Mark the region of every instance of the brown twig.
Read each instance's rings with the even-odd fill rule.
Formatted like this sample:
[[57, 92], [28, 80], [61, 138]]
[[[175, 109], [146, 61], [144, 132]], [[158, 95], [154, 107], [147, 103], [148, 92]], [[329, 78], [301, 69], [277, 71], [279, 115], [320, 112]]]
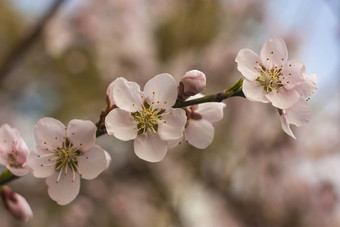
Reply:
[[61, 5], [65, 0], [56, 0], [45, 14], [39, 21], [31, 31], [17, 44], [7, 56], [3, 62], [0, 67], [0, 84], [1, 84], [5, 77], [14, 67], [17, 63], [28, 51], [33, 45], [37, 39], [41, 34], [45, 26], [49, 20], [57, 11]]

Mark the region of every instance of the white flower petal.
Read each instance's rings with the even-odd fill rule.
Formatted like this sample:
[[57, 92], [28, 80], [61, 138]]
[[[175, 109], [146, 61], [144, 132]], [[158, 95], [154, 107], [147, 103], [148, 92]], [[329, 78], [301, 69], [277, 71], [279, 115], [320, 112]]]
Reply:
[[275, 38], [277, 39], [271, 39], [267, 41], [266, 42], [263, 46], [261, 50], [260, 55], [263, 66], [267, 68], [267, 69], [271, 69], [275, 66], [279, 67], [284, 64], [288, 57], [288, 53], [287, 48], [285, 42], [281, 39]]
[[[6, 159], [4, 157], [3, 152], [0, 152], [0, 165], [5, 165], [6, 161]], [[2, 147], [0, 145], [0, 151], [3, 151]]]
[[128, 81], [124, 78], [120, 77], [121, 78], [118, 78], [114, 81], [112, 87], [113, 85], [112, 91], [114, 102], [119, 108], [129, 112], [136, 112], [136, 111], [141, 109], [142, 104], [143, 100], [143, 92], [140, 91], [140, 87], [137, 83]]
[[210, 145], [213, 140], [214, 134], [214, 128], [211, 123], [205, 120], [201, 119], [202, 120], [189, 120], [188, 125], [185, 131], [184, 136], [185, 134], [185, 139], [192, 145], [197, 148], [201, 149], [205, 149], [206, 148]]
[[67, 175], [61, 174], [58, 184], [57, 181], [59, 174], [59, 172], [55, 172], [53, 175], [46, 178], [46, 183], [48, 186], [48, 193], [50, 197], [54, 200], [60, 205], [65, 205], [69, 203], [75, 199], [79, 192], [80, 188], [80, 176], [77, 174], [75, 174], [74, 182], [72, 181], [73, 179], [73, 175], [71, 170]]
[[106, 162], [106, 166], [105, 164], [106, 168], [104, 169], [108, 168], [112, 160], [111, 156], [110, 155], [107, 151], [104, 150]]
[[34, 134], [35, 138], [37, 144], [42, 146], [47, 145], [55, 148], [62, 147], [63, 141], [64, 143], [64, 138], [66, 135], [66, 129], [65, 125], [58, 120], [57, 120], [53, 118], [50, 118], [46, 117], [48, 118], [43, 118], [39, 120], [35, 126], [34, 130]]
[[168, 149], [174, 148], [175, 147], [179, 144], [180, 144], [183, 139], [183, 136], [178, 139], [172, 140], [168, 140], [166, 141], [168, 145]]
[[312, 95], [317, 89], [318, 85], [317, 87], [316, 75], [314, 74], [306, 77], [305, 82], [302, 83], [294, 88], [300, 95], [302, 97], [305, 99], [306, 99]]
[[30, 167], [32, 170], [33, 175], [38, 178], [44, 178], [52, 175], [55, 171], [55, 164], [50, 164], [54, 162], [53, 161], [49, 161], [49, 159], [54, 157], [54, 155], [52, 153], [49, 157], [49, 155], [40, 155], [35, 151], [33, 151], [29, 153], [28, 159], [26, 165]]
[[256, 80], [256, 78], [260, 76], [260, 75], [259, 71], [258, 71], [261, 60], [260, 58], [256, 53], [249, 49], [243, 49], [238, 52], [237, 58], [236, 56], [235, 62], [237, 62], [237, 68], [241, 73], [247, 80], [252, 81]]
[[92, 148], [92, 147], [95, 143], [96, 139], [96, 131], [97, 129], [93, 122], [86, 120], [82, 120], [74, 119], [69, 122], [67, 129], [67, 137], [72, 143], [74, 147], [80, 147], [81, 151], [86, 151]]
[[24, 164], [26, 162], [29, 151], [30, 152], [26, 144], [22, 138], [18, 138], [18, 139], [15, 143], [14, 150], [16, 154], [15, 154], [17, 162], [20, 164]]
[[260, 83], [256, 81], [252, 81], [244, 80], [243, 83], [242, 88], [243, 92], [247, 99], [251, 101], [255, 101], [265, 103], [269, 103], [268, 99], [265, 97], [267, 93], [266, 92], [263, 87]]
[[96, 145], [90, 150], [91, 151], [86, 152], [78, 158], [78, 168], [82, 178], [89, 180], [93, 179], [99, 175], [102, 171], [106, 169], [107, 165], [107, 160], [106, 155], [104, 151], [100, 146]]
[[[177, 91], [177, 85], [175, 80], [170, 74], [164, 73], [156, 76], [147, 82], [144, 88], [144, 93], [150, 105], [152, 104], [153, 105], [153, 109], [158, 108], [162, 108], [167, 109], [173, 106], [175, 103], [177, 99], [178, 92]], [[153, 104], [151, 103], [154, 102]]]
[[287, 120], [284, 114], [283, 114], [280, 116], [281, 126], [284, 132], [293, 138], [296, 139], [296, 138], [292, 131], [290, 127], [290, 124], [287, 123]]
[[294, 90], [289, 90], [282, 87], [277, 90], [279, 91], [278, 94], [275, 90], [267, 94], [266, 95], [267, 99], [271, 101], [273, 106], [274, 106], [280, 109], [286, 109], [290, 107], [295, 103], [298, 101], [299, 97], [298, 93]]
[[158, 134], [161, 140], [174, 140], [182, 137], [183, 135], [184, 129], [186, 122], [187, 119], [185, 111], [183, 109], [175, 108], [177, 109], [171, 108], [170, 108], [165, 114], [162, 118], [161, 122], [158, 126]]
[[223, 110], [226, 106], [226, 104], [224, 103], [201, 103], [203, 104], [199, 104], [197, 110], [195, 110], [195, 112], [201, 114], [203, 119], [204, 119], [211, 123], [221, 120], [223, 117]]
[[137, 129], [137, 123], [133, 118], [130, 113], [120, 109], [116, 108], [109, 112], [105, 119], [105, 124], [108, 135], [112, 135], [119, 139], [123, 141], [126, 141], [131, 140], [136, 138], [138, 130], [134, 130]]
[[17, 176], [23, 176], [30, 172], [31, 171], [27, 168], [14, 168], [8, 165], [8, 166], [5, 167], [12, 173]]
[[138, 136], [134, 141], [134, 150], [137, 156], [142, 159], [149, 162], [157, 162], [161, 161], [164, 157], [167, 151], [167, 146], [168, 146], [166, 142], [161, 140], [158, 136], [150, 132], [147, 132], [146, 134]]
[[293, 124], [299, 127], [306, 124], [311, 120], [312, 116], [312, 110], [311, 108], [306, 101], [302, 98], [301, 97], [297, 103], [296, 103], [290, 108], [286, 110], [286, 114], [285, 114], [287, 121], [289, 124]]
[[305, 80], [303, 73], [305, 72], [305, 66], [301, 61], [295, 60], [290, 60], [286, 62], [282, 70], [282, 74], [284, 74], [280, 77], [283, 84], [285, 88], [290, 89], [294, 87]]
[[20, 140], [21, 138], [19, 132], [16, 128], [13, 128], [7, 124], [5, 124], [1, 126], [0, 131], [0, 142], [1, 150], [4, 152], [8, 152], [12, 150], [12, 146], [15, 145], [16, 141]]
[[107, 89], [106, 95], [110, 102], [111, 107], [112, 106], [115, 105], [113, 97], [113, 88], [115, 81], [114, 81], [110, 83]]

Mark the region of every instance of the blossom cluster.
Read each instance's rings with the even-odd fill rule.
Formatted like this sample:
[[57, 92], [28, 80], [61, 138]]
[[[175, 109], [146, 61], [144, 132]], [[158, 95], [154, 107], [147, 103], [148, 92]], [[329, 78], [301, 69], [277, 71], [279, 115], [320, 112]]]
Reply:
[[134, 140], [134, 150], [137, 156], [149, 162], [157, 162], [163, 159], [168, 149], [174, 147], [181, 142], [184, 137], [190, 144], [201, 149], [205, 148], [212, 142], [214, 135], [214, 129], [211, 123], [221, 120], [223, 116], [223, 109], [226, 105], [223, 103], [205, 103], [183, 108], [172, 108], [178, 98], [183, 96], [187, 98], [191, 95], [201, 96], [198, 93], [205, 89], [206, 77], [201, 71], [193, 70], [186, 73], [183, 77], [179, 87], [174, 78], [169, 74], [159, 74], [146, 83], [142, 92], [138, 83], [128, 81], [123, 78], [117, 78], [109, 87], [109, 97], [111, 105], [117, 107], [112, 109], [106, 117], [105, 122], [107, 133], [121, 140], [125, 141]]
[[[94, 179], [109, 166], [111, 159], [109, 153], [96, 144], [96, 134], [102, 125], [106, 133], [124, 141], [133, 140], [134, 152], [139, 158], [151, 162], [159, 162], [165, 157], [167, 150], [175, 147], [184, 139], [193, 146], [200, 149], [205, 149], [212, 143], [214, 136], [214, 123], [221, 120], [226, 104], [221, 102], [225, 98], [209, 101], [198, 101], [206, 98], [201, 92], [206, 88], [206, 77], [204, 73], [197, 70], [191, 70], [184, 75], [179, 83], [169, 74], [165, 73], [157, 75], [147, 82], [142, 91], [138, 84], [121, 77], [114, 80], [107, 88], [107, 97], [108, 105], [106, 111], [102, 111], [101, 120], [96, 126], [92, 121], [72, 119], [66, 127], [62, 122], [53, 118], [46, 117], [39, 120], [34, 127], [34, 135], [37, 146], [31, 152], [20, 135], [18, 130], [6, 124], [0, 128], [0, 164], [5, 166], [11, 173], [17, 176], [22, 176], [30, 172], [37, 178], [46, 178], [49, 196], [59, 204], [64, 205], [69, 203], [75, 199], [79, 192], [81, 178], [88, 180]], [[305, 75], [305, 67], [302, 62], [295, 60], [288, 60], [288, 53], [284, 41], [280, 39], [266, 41], [259, 55], [248, 49], [241, 49], [236, 57], [237, 67], [244, 77], [242, 88], [244, 96], [249, 100], [265, 103], [270, 103], [279, 110], [283, 130], [289, 135], [296, 138], [290, 128], [291, 124], [300, 126], [308, 122], [311, 117], [311, 109], [307, 103], [307, 99], [317, 90], [316, 75]], [[8, 208], [16, 216], [26, 221], [32, 213], [25, 199], [6, 188], [0, 188]], [[15, 198], [16, 204], [9, 198]], [[186, 106], [182, 103], [192, 103]]]

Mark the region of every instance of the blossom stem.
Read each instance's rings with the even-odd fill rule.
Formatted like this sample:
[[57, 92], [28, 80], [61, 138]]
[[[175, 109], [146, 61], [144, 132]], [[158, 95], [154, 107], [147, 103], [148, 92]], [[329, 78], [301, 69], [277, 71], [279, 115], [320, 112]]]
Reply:
[[245, 97], [242, 91], [243, 78], [242, 80], [242, 78], [239, 80], [232, 86], [228, 89], [222, 92], [215, 94], [209, 95], [199, 98], [187, 101], [181, 101], [177, 100], [177, 101], [173, 107], [176, 108], [180, 108], [203, 103], [210, 102], [220, 102], [228, 98], [237, 96], [244, 97]]
[[16, 179], [20, 177], [16, 176], [10, 172], [10, 171], [6, 169], [6, 170], [3, 171], [0, 176], [0, 186], [5, 184], [15, 179]]

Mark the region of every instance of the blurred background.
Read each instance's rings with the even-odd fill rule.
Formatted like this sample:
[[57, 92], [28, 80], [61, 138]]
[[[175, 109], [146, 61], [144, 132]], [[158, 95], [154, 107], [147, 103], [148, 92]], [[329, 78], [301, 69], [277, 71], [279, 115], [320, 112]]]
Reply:
[[[317, 73], [319, 88], [309, 102], [313, 109], [314, 117], [306, 127], [293, 128], [298, 140], [292, 139], [282, 131], [277, 111], [270, 105], [252, 102], [238, 97], [226, 100], [225, 118], [215, 124], [215, 137], [213, 143], [205, 150], [197, 150], [185, 142], [169, 151], [162, 163], [152, 164], [137, 158], [131, 142], [122, 142], [106, 135], [99, 137], [97, 143], [109, 151], [112, 157], [111, 167], [94, 180], [90, 181], [83, 180], [80, 195], [68, 206], [59, 206], [49, 198], [44, 180], [34, 179], [31, 174], [8, 184], [17, 192], [25, 196], [33, 209], [34, 217], [26, 226], [118, 226], [147, 227], [151, 226], [226, 227], [335, 227], [340, 225], [340, 62], [340, 2], [335, 0], [242, 0], [100, 0], [66, 0], [44, 25], [41, 31], [33, 40], [18, 48], [18, 43], [35, 29], [55, 1], [1, 0], [0, 5], [0, 124], [8, 123], [19, 129], [30, 149], [35, 149], [33, 128], [38, 119], [47, 116], [54, 117], [67, 124], [72, 118], [87, 119], [97, 122], [101, 110], [106, 107], [105, 98], [107, 85], [119, 76], [138, 82], [142, 88], [147, 80], [160, 73], [169, 72], [179, 81], [182, 75], [192, 69], [202, 70], [207, 76], [206, 94], [218, 92], [229, 87], [241, 77], [234, 61], [238, 51], [243, 48], [249, 48], [258, 53], [266, 39], [281, 37], [286, 41], [290, 58], [304, 61], [308, 74]], [[0, 217], [2, 227], [22, 225], [11, 217], [1, 204]], [[7, 60], [17, 47], [20, 59], [14, 63]], [[11, 65], [5, 74], [1, 70]]]

